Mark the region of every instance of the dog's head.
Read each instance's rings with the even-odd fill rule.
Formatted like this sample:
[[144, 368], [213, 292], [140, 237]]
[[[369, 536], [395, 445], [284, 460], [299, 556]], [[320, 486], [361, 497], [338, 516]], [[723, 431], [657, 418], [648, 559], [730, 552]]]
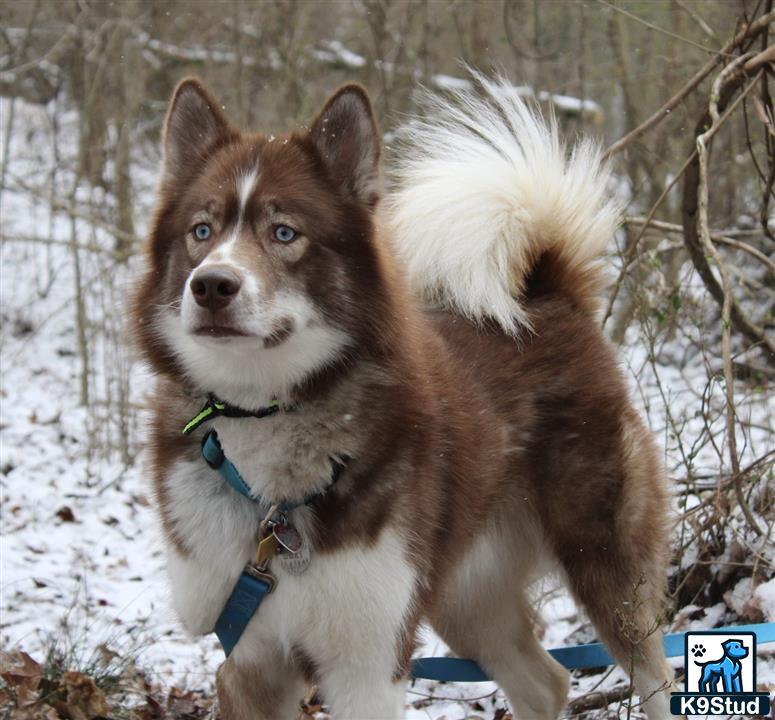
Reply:
[[740, 640], [731, 639], [722, 643], [724, 650], [726, 656], [735, 659], [745, 658], [748, 654], [748, 650]]
[[357, 85], [344, 86], [330, 98], [308, 129], [279, 137], [241, 133], [231, 126], [215, 101], [196, 79], [181, 81], [170, 102], [163, 134], [163, 175], [149, 243], [149, 267], [134, 296], [135, 329], [142, 351], [157, 371], [175, 376], [203, 392], [211, 391], [229, 401], [251, 407], [288, 394], [292, 388], [328, 367], [341, 363], [372, 337], [382, 309], [382, 270], [373, 235], [373, 214], [378, 198], [380, 144], [368, 95]]

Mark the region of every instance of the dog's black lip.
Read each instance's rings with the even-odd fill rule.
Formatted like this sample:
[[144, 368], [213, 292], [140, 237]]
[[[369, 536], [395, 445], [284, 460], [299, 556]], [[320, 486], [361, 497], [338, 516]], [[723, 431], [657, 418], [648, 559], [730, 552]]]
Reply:
[[231, 337], [254, 337], [249, 333], [247, 333], [231, 326], [221, 325], [204, 325], [196, 328], [195, 329], [193, 334], [199, 336], [222, 338]]

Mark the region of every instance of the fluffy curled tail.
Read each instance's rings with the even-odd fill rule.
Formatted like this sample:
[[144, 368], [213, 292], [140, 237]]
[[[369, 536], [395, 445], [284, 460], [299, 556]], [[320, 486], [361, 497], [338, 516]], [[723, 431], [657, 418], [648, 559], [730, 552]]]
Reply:
[[476, 321], [492, 317], [510, 334], [530, 325], [522, 302], [530, 277], [543, 259], [551, 259], [551, 276], [569, 294], [587, 292], [595, 260], [617, 227], [620, 209], [605, 193], [610, 170], [602, 161], [599, 146], [588, 138], [580, 141], [567, 154], [554, 119], [545, 120], [504, 81], [491, 81], [476, 75], [481, 91], [457, 90], [452, 97], [429, 96], [426, 118], [409, 123], [400, 133], [401, 148], [395, 174], [395, 188], [387, 200], [388, 221], [414, 287], [426, 300], [441, 304]]

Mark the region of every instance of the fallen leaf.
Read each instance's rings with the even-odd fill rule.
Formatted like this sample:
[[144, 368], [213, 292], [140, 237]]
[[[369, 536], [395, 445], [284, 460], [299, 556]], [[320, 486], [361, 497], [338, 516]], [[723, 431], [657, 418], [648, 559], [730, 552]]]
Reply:
[[136, 713], [141, 720], [161, 720], [165, 715], [162, 705], [149, 694], [145, 698], [145, 704], [136, 709]]
[[60, 688], [65, 695], [65, 701], [68, 712], [72, 720], [91, 720], [96, 717], [107, 716], [110, 710], [103, 693], [97, 686], [92, 678], [82, 673], [74, 671], [69, 671], [64, 674], [60, 683]]
[[[102, 643], [96, 648], [100, 656], [100, 660], [103, 666], [109, 666], [112, 661], [118, 656], [118, 653], [112, 650], [104, 643]], [[99, 601], [100, 605], [107, 604], [107, 601]]]
[[167, 699], [167, 707], [175, 716], [182, 715], [194, 715], [197, 709], [196, 695], [192, 692], [185, 692], [176, 687], [170, 689]]
[[9, 720], [61, 720], [61, 717], [53, 707], [45, 703], [40, 702], [36, 702], [32, 704], [16, 707], [9, 716]]
[[54, 515], [63, 521], [61, 522], [75, 522], [75, 518], [74, 514], [72, 510], [69, 506], [62, 506]]
[[0, 651], [0, 677], [11, 687], [36, 691], [42, 677], [42, 667], [26, 653], [18, 649], [9, 651]]

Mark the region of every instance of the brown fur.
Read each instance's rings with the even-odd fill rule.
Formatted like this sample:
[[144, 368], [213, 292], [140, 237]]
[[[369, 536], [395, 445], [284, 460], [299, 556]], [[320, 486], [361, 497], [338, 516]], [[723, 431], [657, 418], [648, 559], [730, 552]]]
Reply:
[[[144, 356], [161, 377], [152, 432], [152, 460], [157, 498], [165, 532], [181, 553], [189, 552], [170, 519], [165, 481], [170, 467], [181, 457], [197, 457], [201, 432], [184, 439], [178, 429], [201, 407], [204, 388], [193, 387], [155, 325], [155, 308], [177, 302], [190, 271], [218, 246], [183, 242], [191, 215], [205, 207], [216, 229], [234, 224], [238, 198], [221, 188], [258, 155], [262, 172], [247, 215], [254, 237], [262, 237], [277, 214], [291, 215], [304, 232], [304, 245], [286, 247], [239, 245], [239, 253], [269, 292], [291, 285], [311, 297], [327, 323], [346, 332], [351, 339], [346, 355], [296, 386], [282, 413], [263, 422], [305, 430], [323, 457], [345, 449], [352, 459], [335, 490], [312, 503], [316, 554], [334, 553], [347, 545], [374, 543], [387, 524], [403, 529], [411, 558], [421, 578], [413, 611], [406, 617], [396, 653], [396, 677], [406, 675], [418, 622], [426, 615], [455, 651], [477, 658], [505, 687], [508, 681], [470, 623], [497, 622], [518, 638], [520, 657], [528, 657], [537, 686], [523, 707], [555, 715], [563, 705], [568, 681], [535, 640], [523, 583], [543, 554], [557, 562], [606, 643], [626, 668], [639, 635], [645, 637], [661, 611], [666, 547], [667, 500], [663, 476], [651, 438], [632, 409], [617, 363], [595, 320], [593, 292], [598, 276], [576, 273], [548, 255], [537, 260], [523, 299], [534, 331], [517, 342], [493, 323], [478, 328], [454, 314], [421, 309], [409, 294], [386, 240], [376, 234], [371, 212], [376, 200], [369, 186], [350, 181], [346, 173], [359, 158], [346, 157], [332, 166], [315, 128], [270, 141], [262, 135], [242, 135], [231, 129], [210, 97], [216, 124], [188, 119], [214, 133], [201, 157], [187, 167], [179, 156], [162, 189], [149, 243], [148, 270], [137, 289], [134, 304], [135, 331]], [[224, 718], [266, 717], [299, 683], [294, 671], [289, 686], [264, 669], [239, 667], [227, 660], [217, 678]], [[455, 571], [483, 536], [499, 537], [506, 556], [532, 556], [483, 580], [489, 592], [462, 605], [455, 602]], [[644, 667], [667, 678], [657, 634], [639, 643]], [[266, 347], [283, 344], [295, 328], [284, 324], [268, 331]], [[317, 659], [296, 648], [308, 676], [315, 673]], [[635, 632], [622, 632], [628, 606]], [[339, 419], [345, 412], [354, 417], [345, 434]], [[625, 604], [638, 595], [638, 610]]]

